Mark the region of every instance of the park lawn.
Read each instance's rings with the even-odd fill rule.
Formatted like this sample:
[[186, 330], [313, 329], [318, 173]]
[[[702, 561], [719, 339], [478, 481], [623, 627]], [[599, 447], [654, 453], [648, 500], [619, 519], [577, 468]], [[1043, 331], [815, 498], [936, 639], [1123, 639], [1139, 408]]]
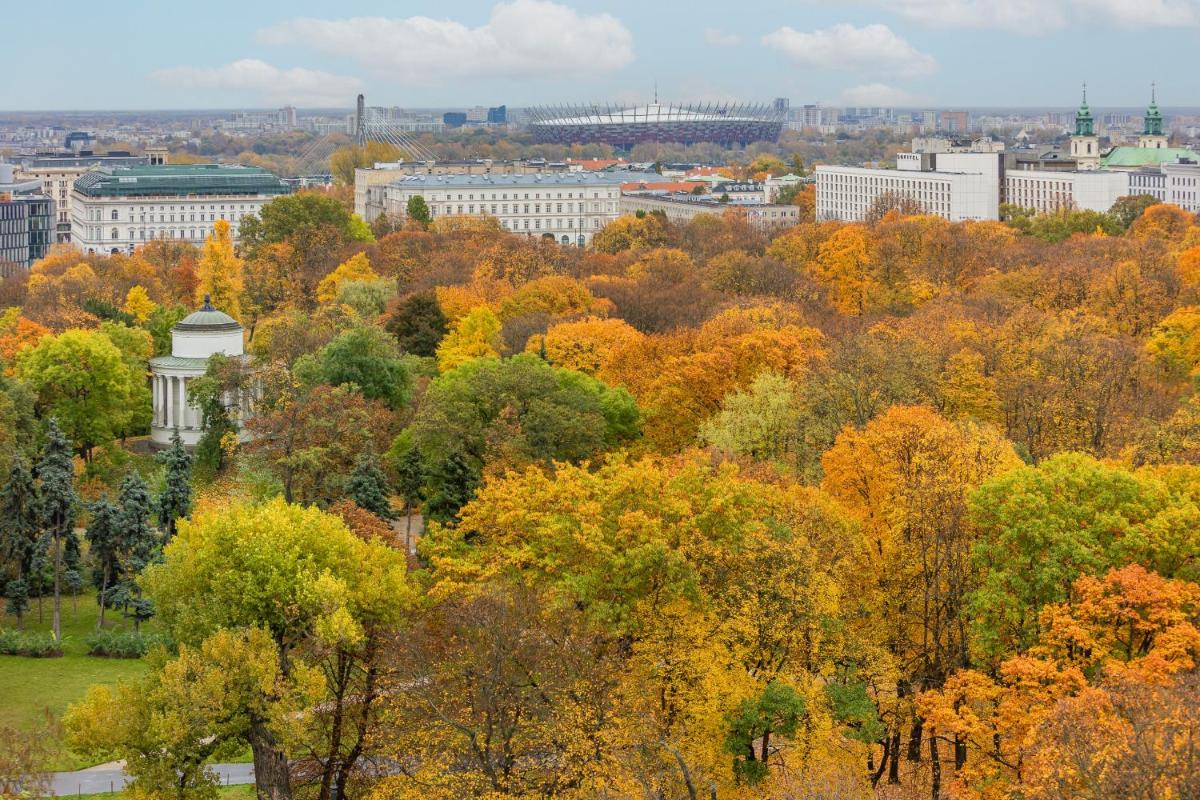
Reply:
[[[147, 668], [142, 660], [100, 658], [87, 655], [87, 636], [94, 631], [98, 612], [94, 590], [73, 599], [64, 597], [62, 607], [63, 656], [59, 658], [34, 658], [0, 655], [0, 725], [31, 729], [44, 725], [47, 710], [58, 720], [69, 704], [82, 699], [90, 685], [101, 683], [109, 684], [141, 674]], [[36, 600], [25, 620], [26, 631], [47, 631], [51, 630], [52, 598], [43, 598], [43, 615], [39, 624]], [[65, 771], [91, 766], [91, 762], [67, 751], [64, 746], [63, 752], [52, 765], [52, 769]], [[133, 625], [111, 609], [106, 614], [106, 629], [129, 629]], [[0, 619], [2, 627], [16, 627], [16, 619], [5, 614]], [[143, 626], [144, 631], [151, 632], [155, 627], [151, 623]]]
[[[219, 787], [218, 792], [222, 800], [252, 800], [255, 796], [255, 788], [253, 784], [245, 784], [247, 785], [227, 786]], [[129, 796], [124, 792], [110, 792], [85, 795], [77, 795], [77, 800], [124, 800]]]

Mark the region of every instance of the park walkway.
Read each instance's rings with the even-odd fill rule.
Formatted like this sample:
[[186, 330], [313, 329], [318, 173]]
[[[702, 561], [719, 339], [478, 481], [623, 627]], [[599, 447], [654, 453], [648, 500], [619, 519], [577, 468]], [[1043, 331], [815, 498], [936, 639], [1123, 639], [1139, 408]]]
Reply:
[[[50, 796], [65, 797], [120, 791], [130, 779], [124, 771], [122, 762], [112, 762], [77, 771], [51, 773]], [[221, 785], [249, 784], [254, 782], [253, 765], [250, 763], [212, 764], [213, 769], [219, 774]]]

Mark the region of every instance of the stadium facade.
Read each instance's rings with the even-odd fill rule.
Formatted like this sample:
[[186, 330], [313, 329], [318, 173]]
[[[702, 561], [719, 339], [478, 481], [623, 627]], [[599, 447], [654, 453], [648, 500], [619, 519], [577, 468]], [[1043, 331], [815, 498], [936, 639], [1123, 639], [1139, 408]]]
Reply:
[[654, 103], [631, 108], [610, 106], [546, 106], [527, 109], [529, 128], [537, 142], [560, 144], [604, 144], [627, 148], [640, 143], [659, 143], [743, 145], [759, 141], [774, 141], [779, 138], [784, 124], [784, 112], [768, 104], [738, 104], [712, 103], [679, 105]]

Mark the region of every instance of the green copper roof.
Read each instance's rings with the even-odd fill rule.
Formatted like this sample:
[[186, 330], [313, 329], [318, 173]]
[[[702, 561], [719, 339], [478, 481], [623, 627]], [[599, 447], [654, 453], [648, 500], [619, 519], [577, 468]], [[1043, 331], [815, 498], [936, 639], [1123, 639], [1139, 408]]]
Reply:
[[236, 320], [227, 314], [218, 310], [212, 305], [210, 297], [205, 295], [203, 307], [184, 318], [174, 326], [174, 330], [193, 331], [207, 331], [240, 330], [241, 326]]
[[173, 369], [181, 369], [198, 370], [202, 371], [207, 369], [208, 359], [202, 358], [193, 358], [170, 356], [162, 356], [149, 359], [149, 366], [154, 367]]
[[1146, 112], [1144, 119], [1143, 135], [1163, 135], [1164, 127], [1163, 117], [1157, 105], [1156, 98], [1156, 87], [1152, 83], [1152, 94], [1151, 103]]
[[87, 173], [75, 181], [75, 189], [86, 196], [136, 196], [279, 195], [290, 193], [288, 184], [263, 168], [237, 165], [198, 164], [194, 165], [145, 165], [129, 167], [103, 167]]
[[1144, 148], [1128, 146], [1114, 147], [1110, 152], [1101, 159], [1101, 165], [1107, 167], [1125, 167], [1152, 166], [1175, 163], [1180, 158], [1188, 159], [1193, 161], [1200, 160], [1200, 155], [1186, 148]]
[[1075, 136], [1094, 136], [1094, 120], [1087, 102], [1086, 91], [1086, 83], [1084, 83], [1081, 104], [1076, 113], [1075, 120]]

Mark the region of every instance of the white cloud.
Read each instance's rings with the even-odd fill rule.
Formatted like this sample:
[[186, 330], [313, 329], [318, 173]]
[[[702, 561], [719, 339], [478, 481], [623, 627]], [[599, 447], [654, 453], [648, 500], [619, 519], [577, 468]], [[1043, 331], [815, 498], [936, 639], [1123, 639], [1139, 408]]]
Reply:
[[884, 25], [872, 24], [861, 27], [843, 23], [826, 29], [809, 32], [801, 32], [785, 26], [763, 37], [764, 44], [784, 52], [797, 64], [807, 67], [906, 77], [926, 76], [935, 71], [937, 65], [933, 57], [919, 51]]
[[352, 103], [354, 95], [362, 90], [362, 82], [357, 78], [301, 68], [282, 69], [257, 59], [242, 59], [220, 67], [199, 67], [183, 66], [164, 69], [151, 73], [151, 78], [159, 82], [183, 89], [217, 89], [250, 93], [258, 100], [271, 104], [296, 104], [314, 106], [330, 105], [345, 106]]
[[711, 45], [725, 47], [730, 47], [740, 45], [743, 40], [739, 35], [727, 32], [717, 28], [706, 28], [704, 32], [704, 38], [705, 42]]
[[876, 82], [851, 87], [844, 90], [840, 97], [840, 102], [845, 105], [858, 107], [877, 106], [887, 107], [906, 106], [917, 106], [925, 104], [923, 99], [904, 90], [881, 83]]
[[312, 48], [323, 53], [354, 59], [366, 68], [402, 80], [437, 80], [449, 78], [501, 77], [523, 79], [576, 77], [619, 69], [634, 60], [632, 35], [622, 22], [609, 14], [583, 15], [567, 6], [545, 0], [513, 0], [494, 5], [487, 23], [473, 28], [454, 20], [416, 16], [404, 18], [360, 17], [341, 19], [295, 18], [259, 32], [259, 40], [268, 44]]
[[1126, 29], [1133, 29], [1171, 26], [1194, 26], [1200, 23], [1200, 0], [867, 0], [872, 5], [888, 9], [915, 22], [934, 27], [996, 29], [1034, 35], [1061, 29], [1068, 26], [1104, 25]]

